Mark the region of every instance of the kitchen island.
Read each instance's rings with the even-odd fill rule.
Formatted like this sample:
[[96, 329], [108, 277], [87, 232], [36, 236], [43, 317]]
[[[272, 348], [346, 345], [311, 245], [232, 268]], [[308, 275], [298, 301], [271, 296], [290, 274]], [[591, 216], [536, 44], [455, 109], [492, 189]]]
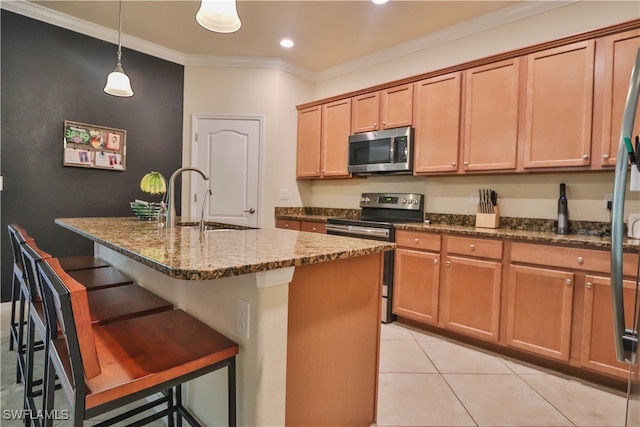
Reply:
[[[390, 243], [277, 229], [215, 230], [200, 232], [197, 227], [158, 228], [156, 222], [144, 222], [131, 218], [68, 218], [55, 220], [57, 224], [94, 242], [96, 255], [132, 277], [142, 286], [164, 297], [238, 343], [241, 349], [237, 359], [238, 425], [251, 426], [315, 425], [368, 425], [375, 421], [379, 346], [382, 253], [395, 247]], [[187, 405], [206, 426], [226, 425], [226, 372], [216, 372], [191, 382], [184, 388]], [[249, 308], [247, 318], [237, 318], [237, 307], [246, 303]]]

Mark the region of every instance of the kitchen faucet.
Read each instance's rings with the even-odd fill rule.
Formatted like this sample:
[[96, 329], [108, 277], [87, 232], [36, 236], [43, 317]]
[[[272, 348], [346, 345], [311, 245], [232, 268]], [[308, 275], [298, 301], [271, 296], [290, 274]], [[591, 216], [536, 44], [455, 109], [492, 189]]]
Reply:
[[175, 227], [176, 223], [175, 200], [175, 194], [174, 196], [175, 188], [175, 178], [180, 174], [187, 171], [191, 171], [198, 172], [202, 176], [204, 180], [209, 180], [209, 177], [206, 173], [199, 169], [190, 167], [184, 167], [176, 170], [170, 177], [168, 185], [167, 200], [166, 224], [166, 228]]

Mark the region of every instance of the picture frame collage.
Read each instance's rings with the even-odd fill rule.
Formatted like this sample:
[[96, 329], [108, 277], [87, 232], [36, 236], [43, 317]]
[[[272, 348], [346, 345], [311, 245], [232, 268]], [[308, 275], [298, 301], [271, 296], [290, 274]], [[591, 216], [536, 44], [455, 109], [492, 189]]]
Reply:
[[63, 142], [64, 146], [63, 159], [63, 165], [66, 166], [124, 171], [126, 167], [126, 130], [119, 129], [71, 121], [66, 120], [64, 124], [64, 133]]

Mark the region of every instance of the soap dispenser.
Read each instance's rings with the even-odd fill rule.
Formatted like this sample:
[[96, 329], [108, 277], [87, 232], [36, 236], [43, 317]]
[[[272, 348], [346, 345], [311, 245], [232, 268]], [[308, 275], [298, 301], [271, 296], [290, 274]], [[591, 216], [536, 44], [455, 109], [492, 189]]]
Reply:
[[557, 234], [569, 234], [568, 211], [568, 204], [566, 196], [565, 187], [565, 183], [560, 183], [560, 195], [558, 200], [557, 225]]

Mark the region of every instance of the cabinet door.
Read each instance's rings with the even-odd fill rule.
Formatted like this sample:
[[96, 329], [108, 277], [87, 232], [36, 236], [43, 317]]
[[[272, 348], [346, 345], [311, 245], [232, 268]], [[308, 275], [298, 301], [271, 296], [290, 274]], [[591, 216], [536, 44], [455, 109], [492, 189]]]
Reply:
[[300, 231], [305, 231], [319, 233], [326, 234], [326, 224], [321, 222], [311, 221], [301, 221], [300, 227]]
[[527, 55], [527, 91], [524, 145], [524, 168], [581, 166], [587, 167], [590, 163], [594, 69], [594, 41], [591, 40]]
[[433, 324], [437, 323], [439, 280], [439, 254], [403, 249], [396, 249], [395, 254], [393, 301], [393, 313], [397, 315], [421, 322]]
[[[629, 87], [629, 83], [637, 52], [640, 45], [640, 30], [633, 31], [609, 36], [601, 40], [604, 53], [604, 71], [602, 97], [602, 107], [603, 119], [601, 138], [601, 166], [615, 166], [620, 138], [622, 119]], [[640, 104], [637, 110], [633, 135], [640, 133]]]
[[320, 177], [321, 139], [321, 106], [315, 106], [298, 111], [297, 149], [296, 174], [298, 178]]
[[378, 91], [357, 96], [352, 98], [351, 132], [356, 133], [366, 132], [378, 130], [378, 126], [380, 115], [380, 97]]
[[423, 80], [415, 84], [415, 110], [414, 169], [416, 173], [445, 172], [455, 172], [458, 167], [460, 112], [461, 86], [461, 74], [458, 72]]
[[518, 133], [518, 107], [519, 97], [520, 57], [471, 69], [464, 72], [465, 79], [464, 100], [465, 105], [463, 143], [463, 165], [465, 171], [488, 170], [507, 170], [516, 168], [516, 160]]
[[508, 313], [506, 333], [506, 341], [507, 345], [532, 352], [543, 356], [568, 362], [570, 347], [572, 305], [574, 273], [540, 268], [510, 265], [508, 292]]
[[350, 133], [350, 123], [351, 99], [344, 99], [325, 104], [322, 107], [323, 120], [322, 125], [322, 163], [321, 174], [325, 177], [332, 177], [349, 176], [348, 169], [348, 137]]
[[441, 321], [446, 328], [472, 336], [490, 341], [497, 342], [499, 337], [501, 279], [502, 263], [493, 261], [486, 261], [468, 258], [447, 256], [445, 264], [440, 304]]
[[381, 112], [382, 122], [378, 129], [387, 129], [408, 126], [412, 126], [413, 112], [413, 84], [406, 84], [381, 91]]
[[[581, 363], [584, 367], [604, 373], [614, 375], [627, 380], [629, 373], [629, 365], [617, 361], [615, 350], [612, 321], [613, 317], [612, 311], [611, 282], [609, 277], [593, 276], [587, 276], [584, 303], [581, 353]], [[634, 328], [633, 322], [635, 291], [635, 281], [623, 281], [623, 290], [625, 306], [625, 322], [627, 327]]]

